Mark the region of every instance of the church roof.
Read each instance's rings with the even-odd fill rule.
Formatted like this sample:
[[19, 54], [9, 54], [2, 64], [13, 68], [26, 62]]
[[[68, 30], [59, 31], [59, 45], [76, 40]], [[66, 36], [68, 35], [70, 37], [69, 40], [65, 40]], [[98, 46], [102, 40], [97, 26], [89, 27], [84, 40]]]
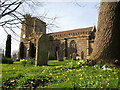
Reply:
[[84, 32], [92, 31], [93, 27], [94, 26], [91, 27], [83, 28], [70, 30], [58, 32], [48, 33], [48, 35], [55, 34], [59, 34], [70, 33], [77, 32], [86, 31]]

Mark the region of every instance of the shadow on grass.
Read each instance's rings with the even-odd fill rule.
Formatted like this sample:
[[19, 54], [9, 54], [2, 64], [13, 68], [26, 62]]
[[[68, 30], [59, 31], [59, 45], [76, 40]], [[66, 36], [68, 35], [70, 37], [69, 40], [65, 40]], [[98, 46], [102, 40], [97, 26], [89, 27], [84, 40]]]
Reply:
[[49, 66], [60, 66], [58, 65], [46, 65]]

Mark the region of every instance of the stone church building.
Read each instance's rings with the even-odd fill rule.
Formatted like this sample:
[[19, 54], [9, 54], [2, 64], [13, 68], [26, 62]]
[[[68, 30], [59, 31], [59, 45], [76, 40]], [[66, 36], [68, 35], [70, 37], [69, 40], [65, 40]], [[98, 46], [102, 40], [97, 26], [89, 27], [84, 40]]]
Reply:
[[[20, 41], [23, 42], [25, 47], [24, 48], [25, 57], [31, 57], [31, 52], [35, 52], [36, 44], [36, 42], [40, 34], [45, 34], [48, 36], [49, 43], [48, 52], [49, 50], [48, 55], [49, 59], [57, 59], [57, 52], [59, 52], [61, 56], [61, 57], [69, 59], [74, 57], [72, 56], [75, 54], [76, 54], [76, 58], [79, 59], [88, 59], [93, 49], [92, 50], [94, 41], [96, 29], [95, 26], [83, 28], [78, 29], [70, 30], [59, 32], [50, 33], [46, 34], [46, 28], [46, 23], [42, 21], [35, 17], [32, 17], [28, 15], [24, 17], [26, 18], [25, 19], [22, 24], [21, 37]], [[35, 48], [32, 50], [31, 51], [31, 46]], [[35, 56], [34, 54], [33, 56]]]

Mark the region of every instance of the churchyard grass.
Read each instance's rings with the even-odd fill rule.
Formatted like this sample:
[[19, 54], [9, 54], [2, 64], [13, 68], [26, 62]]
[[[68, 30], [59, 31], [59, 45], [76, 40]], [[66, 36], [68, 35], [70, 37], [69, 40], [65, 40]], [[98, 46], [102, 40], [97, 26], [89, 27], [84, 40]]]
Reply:
[[118, 84], [119, 78], [119, 68], [115, 68], [111, 67], [108, 65], [107, 64], [102, 66], [98, 65], [90, 66], [86, 65], [86, 60], [75, 60], [77, 61], [69, 60], [59, 61], [55, 60], [51, 60], [48, 62], [48, 66], [43, 66], [25, 65], [26, 66], [19, 64], [21, 63], [17, 62], [13, 64], [2, 64], [2, 88], [118, 88], [118, 87], [120, 88]]

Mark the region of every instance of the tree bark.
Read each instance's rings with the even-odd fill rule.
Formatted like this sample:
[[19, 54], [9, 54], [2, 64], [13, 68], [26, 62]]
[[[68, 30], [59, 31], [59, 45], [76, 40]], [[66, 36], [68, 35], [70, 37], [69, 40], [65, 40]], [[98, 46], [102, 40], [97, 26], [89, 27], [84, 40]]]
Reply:
[[98, 61], [101, 59], [108, 62], [112, 62], [112, 64], [115, 60], [120, 61], [120, 2], [101, 2], [100, 7], [99, 15], [98, 20], [98, 27], [96, 32], [96, 36], [94, 44], [93, 51], [91, 55], [90, 59]]

